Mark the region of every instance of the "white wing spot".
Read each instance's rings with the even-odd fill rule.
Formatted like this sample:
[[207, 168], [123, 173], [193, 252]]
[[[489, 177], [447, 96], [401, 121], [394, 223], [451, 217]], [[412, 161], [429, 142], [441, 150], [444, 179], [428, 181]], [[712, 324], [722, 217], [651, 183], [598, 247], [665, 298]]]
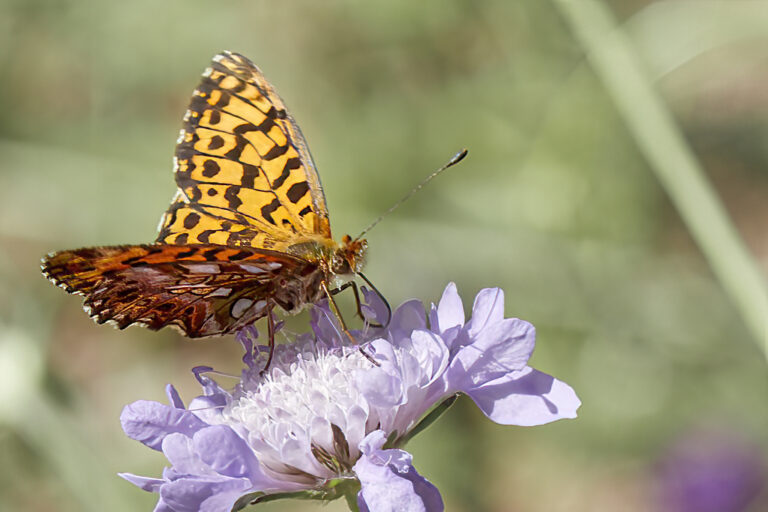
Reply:
[[218, 288], [214, 291], [208, 294], [207, 297], [225, 297], [229, 296], [233, 289], [229, 288], [225, 288], [221, 287], [219, 288]]
[[212, 264], [193, 264], [187, 265], [181, 264], [186, 268], [194, 273], [213, 274], [217, 274], [221, 272], [218, 265]]
[[253, 274], [259, 274], [267, 272], [267, 270], [261, 267], [253, 266], [254, 265], [241, 264], [240, 267], [243, 270]]
[[236, 301], [232, 306], [231, 311], [231, 315], [238, 320], [253, 303], [252, 299], [241, 298]]

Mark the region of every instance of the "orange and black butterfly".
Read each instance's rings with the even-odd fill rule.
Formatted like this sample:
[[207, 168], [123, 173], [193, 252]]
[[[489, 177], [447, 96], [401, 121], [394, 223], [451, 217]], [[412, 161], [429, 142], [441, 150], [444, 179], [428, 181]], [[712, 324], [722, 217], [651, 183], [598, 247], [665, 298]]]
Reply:
[[270, 340], [273, 344], [272, 310], [277, 306], [291, 313], [326, 296], [339, 316], [331, 295], [345, 282], [340, 276], [359, 275], [364, 263], [367, 241], [345, 236], [340, 243], [333, 240], [323, 190], [304, 138], [276, 92], [255, 65], [241, 55], [225, 52], [216, 56], [193, 94], [175, 152], [175, 177], [178, 189], [170, 207], [161, 220], [157, 240], [151, 244], [87, 248], [56, 252], [43, 259], [42, 272], [52, 281], [69, 292], [85, 296], [84, 308], [99, 323], [112, 322], [121, 328], [138, 323], [155, 330], [174, 325], [191, 338], [233, 333], [265, 316], [269, 319]]

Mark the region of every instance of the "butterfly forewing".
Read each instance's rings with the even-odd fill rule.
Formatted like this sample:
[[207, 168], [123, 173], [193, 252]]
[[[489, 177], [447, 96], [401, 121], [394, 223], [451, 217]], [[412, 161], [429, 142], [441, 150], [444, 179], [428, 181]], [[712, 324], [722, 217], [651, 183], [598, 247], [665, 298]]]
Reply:
[[98, 323], [110, 321], [122, 328], [137, 322], [155, 330], [167, 326], [177, 326], [189, 337], [201, 337], [234, 332], [266, 315], [270, 301], [288, 311], [315, 299], [311, 295], [318, 287], [319, 274], [315, 265], [301, 259], [270, 251], [207, 245], [185, 246], [154, 244], [148, 245], [101, 247], [58, 252], [44, 260], [43, 271], [46, 276], [69, 292], [85, 295], [85, 308]]
[[176, 150], [176, 181], [180, 191], [162, 220], [158, 242], [178, 244], [201, 243], [257, 247], [284, 250], [301, 236], [331, 236], [326, 205], [319, 179], [301, 133], [280, 99], [255, 65], [241, 55], [225, 52], [216, 57], [193, 94]]
[[322, 188], [303, 136], [277, 94], [255, 65], [238, 54], [225, 52], [215, 57], [192, 96], [175, 152], [175, 178], [179, 190], [161, 220], [156, 244], [89, 248], [55, 253], [43, 260], [43, 272], [56, 284], [85, 297], [85, 308], [99, 323], [110, 321], [122, 328], [137, 322], [154, 329], [176, 325], [190, 338], [231, 333], [262, 317], [276, 305], [289, 312], [320, 299], [328, 266], [314, 246], [334, 247]]

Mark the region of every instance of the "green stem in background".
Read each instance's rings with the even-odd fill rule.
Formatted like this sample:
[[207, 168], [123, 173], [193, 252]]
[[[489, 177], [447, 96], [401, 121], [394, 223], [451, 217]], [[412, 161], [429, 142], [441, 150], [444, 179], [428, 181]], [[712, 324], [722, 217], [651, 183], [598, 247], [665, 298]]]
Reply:
[[419, 422], [414, 428], [409, 431], [406, 435], [392, 443], [392, 447], [397, 448], [404, 446], [414, 437], [423, 431], [433, 423], [449, 409], [455, 402], [458, 399], [459, 395], [458, 393], [447, 398], [442, 402], [436, 406], [423, 418]]
[[617, 26], [609, 9], [600, 0], [555, 0], [554, 3], [571, 27], [577, 39], [582, 45], [595, 72], [606, 88], [629, 129], [710, 265], [715, 275], [739, 311], [745, 323], [768, 358], [768, 283], [749, 253], [694, 155], [684, 140], [679, 128], [652, 85], [630, 41]]

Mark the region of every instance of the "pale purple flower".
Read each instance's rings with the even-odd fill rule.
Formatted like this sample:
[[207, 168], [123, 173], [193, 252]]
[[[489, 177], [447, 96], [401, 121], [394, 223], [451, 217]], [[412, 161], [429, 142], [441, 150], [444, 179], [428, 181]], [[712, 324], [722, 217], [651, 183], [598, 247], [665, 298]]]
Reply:
[[[437, 488], [416, 471], [410, 454], [400, 447], [440, 413], [458, 392], [470, 396], [490, 420], [503, 424], [531, 426], [575, 416], [580, 402], [570, 386], [526, 365], [534, 347], [534, 327], [522, 320], [504, 318], [504, 293], [498, 289], [483, 289], [475, 299], [471, 319], [465, 322], [463, 307], [454, 284], [449, 284], [437, 306], [432, 306], [428, 317], [420, 301], [408, 301], [395, 310], [387, 327], [354, 333], [365, 344], [350, 348], [326, 305], [313, 309], [312, 333], [299, 336], [292, 344], [278, 346], [272, 366], [263, 377], [260, 373], [264, 347], [254, 347], [255, 329], [238, 335], [246, 350], [244, 372], [235, 390], [229, 393], [206, 375], [210, 367], [193, 370], [205, 391], [185, 408], [174, 387], [168, 386], [169, 405], [139, 400], [124, 409], [121, 419], [126, 434], [156, 450], [162, 450], [171, 464], [159, 478], [120, 475], [145, 490], [160, 493], [156, 511], [230, 511], [255, 499], [266, 501], [291, 492], [326, 500], [344, 496], [353, 508], [372, 512], [401, 511], [443, 511], [443, 503]], [[363, 308], [366, 316], [381, 323], [386, 320], [386, 311], [376, 295], [363, 291], [369, 303]]]
[[736, 428], [717, 425], [692, 429], [686, 432], [670, 446], [655, 469], [659, 501], [658, 508], [665, 512], [745, 512], [749, 510], [765, 510], [754, 503], [766, 485], [767, 468], [762, 458], [759, 444], [740, 432]]

